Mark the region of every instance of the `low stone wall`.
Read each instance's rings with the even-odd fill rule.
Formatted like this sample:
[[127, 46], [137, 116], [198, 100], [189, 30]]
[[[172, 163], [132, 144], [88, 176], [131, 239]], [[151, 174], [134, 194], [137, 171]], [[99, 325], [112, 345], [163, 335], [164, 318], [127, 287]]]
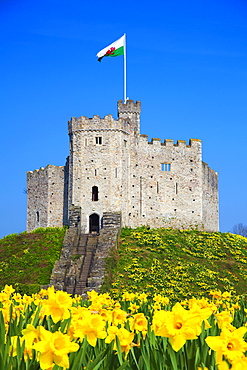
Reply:
[[114, 227], [107, 227], [106, 229], [102, 229], [100, 235], [98, 239], [98, 245], [94, 257], [91, 270], [88, 279], [88, 290], [95, 290], [99, 292], [104, 280], [105, 264], [105, 258], [109, 256], [109, 253], [112, 248], [117, 247], [117, 243], [118, 237], [120, 230], [120, 228]]
[[77, 245], [76, 241], [78, 241], [78, 229], [76, 228], [71, 228], [66, 231], [66, 232], [63, 243], [60, 259], [56, 261], [53, 269], [50, 281], [50, 286], [54, 286], [56, 290], [64, 290], [65, 280], [65, 273], [69, 266], [68, 265], [72, 263], [71, 258], [73, 251], [74, 245]]

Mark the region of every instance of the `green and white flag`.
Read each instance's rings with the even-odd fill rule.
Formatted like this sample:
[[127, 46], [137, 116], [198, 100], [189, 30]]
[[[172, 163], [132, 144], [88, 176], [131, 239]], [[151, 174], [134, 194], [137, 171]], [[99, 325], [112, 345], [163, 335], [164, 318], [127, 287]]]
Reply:
[[113, 57], [117, 56], [124, 55], [125, 51], [125, 35], [123, 35], [123, 36], [114, 42], [97, 53], [98, 61], [100, 61], [105, 57]]

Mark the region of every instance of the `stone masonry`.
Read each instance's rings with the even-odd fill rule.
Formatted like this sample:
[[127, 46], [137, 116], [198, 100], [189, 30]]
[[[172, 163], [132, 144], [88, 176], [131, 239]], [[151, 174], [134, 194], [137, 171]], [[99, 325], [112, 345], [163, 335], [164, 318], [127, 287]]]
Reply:
[[56, 290], [62, 290], [66, 291], [70, 294], [77, 294], [84, 295], [88, 290], [92, 290], [100, 291], [104, 279], [105, 265], [105, 259], [109, 254], [110, 250], [116, 247], [119, 233], [121, 229], [121, 215], [118, 213], [108, 213], [104, 214], [104, 226], [100, 234], [80, 234], [80, 230], [79, 223], [73, 221], [80, 219], [80, 207], [73, 207], [70, 216], [70, 228], [66, 232], [60, 257], [55, 263], [50, 280], [50, 286], [54, 286]]
[[182, 140], [175, 142], [167, 139], [162, 143], [160, 139], [154, 138], [149, 142], [147, 135], [140, 134], [140, 123], [141, 103], [128, 100], [125, 105], [122, 101], [118, 101], [118, 118], [114, 119], [110, 114], [101, 119], [98, 115], [88, 118], [83, 116], [71, 119], [68, 124], [68, 130], [70, 141], [70, 152], [65, 166], [58, 167], [49, 165], [45, 168], [33, 171], [27, 173], [27, 191], [28, 197], [27, 230], [31, 230], [37, 227], [58, 226], [69, 223], [69, 212], [72, 207], [81, 207], [80, 224], [82, 234], [97, 232], [107, 223], [106, 213], [116, 212], [121, 214], [122, 226], [135, 227], [139, 226], [185, 228], [195, 227], [208, 231], [218, 231], [218, 174], [202, 161], [202, 142], [197, 139], [190, 139], [189, 144]]

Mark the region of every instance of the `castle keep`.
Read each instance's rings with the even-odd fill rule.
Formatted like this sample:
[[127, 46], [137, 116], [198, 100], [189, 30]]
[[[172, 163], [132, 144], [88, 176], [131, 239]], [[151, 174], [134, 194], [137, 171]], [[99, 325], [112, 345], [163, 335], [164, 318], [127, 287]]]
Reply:
[[82, 232], [87, 233], [100, 230], [104, 224], [104, 218], [113, 211], [121, 214], [122, 226], [135, 227], [145, 225], [152, 227], [197, 228], [208, 231], [218, 231], [218, 175], [202, 161], [202, 144], [200, 140], [190, 139], [188, 146], [185, 141], [180, 140], [176, 143], [167, 139], [162, 143], [160, 139], [154, 138], [149, 143], [147, 135], [140, 134], [140, 124], [141, 102], [128, 100], [125, 105], [122, 101], [118, 101], [118, 117], [117, 121], [110, 114], [101, 119], [98, 115], [88, 118], [83, 116], [71, 119], [68, 124], [68, 132], [70, 140], [70, 153], [64, 166], [55, 166], [51, 165], [27, 173], [27, 192], [28, 198], [27, 221], [27, 231], [40, 227], [69, 225], [69, 219], [75, 210]]

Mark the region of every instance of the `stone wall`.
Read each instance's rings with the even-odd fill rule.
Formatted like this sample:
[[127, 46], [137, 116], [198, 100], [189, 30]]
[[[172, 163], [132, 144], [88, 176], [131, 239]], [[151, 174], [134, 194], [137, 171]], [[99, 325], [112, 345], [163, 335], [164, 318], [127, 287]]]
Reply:
[[196, 227], [203, 228], [202, 221], [202, 161], [201, 140], [191, 139], [188, 146], [185, 141], [179, 141], [175, 144], [172, 140], [165, 140], [163, 144], [160, 139], [152, 139], [150, 143], [147, 136], [139, 135], [132, 139], [132, 147], [130, 165], [130, 191], [129, 204], [128, 208], [129, 212], [123, 219], [127, 220], [126, 225], [132, 227], [136, 227], [143, 224], [152, 227], [170, 227], [181, 228]]
[[[100, 225], [102, 222], [103, 212], [107, 211], [110, 212], [125, 210], [127, 212], [128, 203], [126, 203], [126, 196], [129, 190], [128, 183], [128, 171], [130, 159], [129, 148], [129, 134], [120, 130], [97, 129], [92, 126], [91, 129], [83, 131], [72, 131], [71, 136], [70, 169], [70, 173], [69, 177], [70, 181], [69, 189], [70, 195], [69, 202], [76, 206], [81, 206], [82, 210], [81, 217], [82, 223], [82, 232], [89, 233], [89, 216], [95, 213], [100, 217]], [[94, 202], [92, 193], [95, 186], [98, 190], [98, 200]], [[96, 143], [96, 138], [101, 138], [101, 144]]]
[[203, 206], [203, 221], [206, 230], [211, 231], [216, 231], [219, 229], [218, 196], [218, 176], [217, 172], [213, 171], [207, 164], [203, 162], [202, 164], [203, 170], [203, 198], [202, 202]]
[[[78, 235], [78, 229], [75, 227], [73, 229], [73, 227], [67, 230], [64, 238], [63, 245], [60, 257], [60, 259], [55, 262], [54, 266], [50, 280], [50, 286], [54, 286], [56, 290], [64, 290], [66, 276], [65, 273], [68, 268], [73, 267], [75, 272], [76, 272], [76, 266], [73, 265], [73, 261], [71, 259], [75, 245], [77, 245]], [[74, 279], [76, 278], [76, 274], [74, 274]], [[77, 261], [75, 261], [76, 265]]]
[[119, 228], [115, 227], [109, 227], [102, 229], [98, 239], [98, 243], [92, 266], [88, 280], [88, 290], [93, 290], [99, 291], [102, 285], [104, 280], [105, 270], [105, 258], [108, 257], [109, 253], [113, 248], [117, 248], [117, 242], [120, 230]]
[[27, 172], [27, 231], [32, 230], [38, 227], [45, 227], [49, 226], [54, 227], [62, 227], [64, 223], [64, 166], [58, 166], [48, 165], [47, 167], [32, 171]]

